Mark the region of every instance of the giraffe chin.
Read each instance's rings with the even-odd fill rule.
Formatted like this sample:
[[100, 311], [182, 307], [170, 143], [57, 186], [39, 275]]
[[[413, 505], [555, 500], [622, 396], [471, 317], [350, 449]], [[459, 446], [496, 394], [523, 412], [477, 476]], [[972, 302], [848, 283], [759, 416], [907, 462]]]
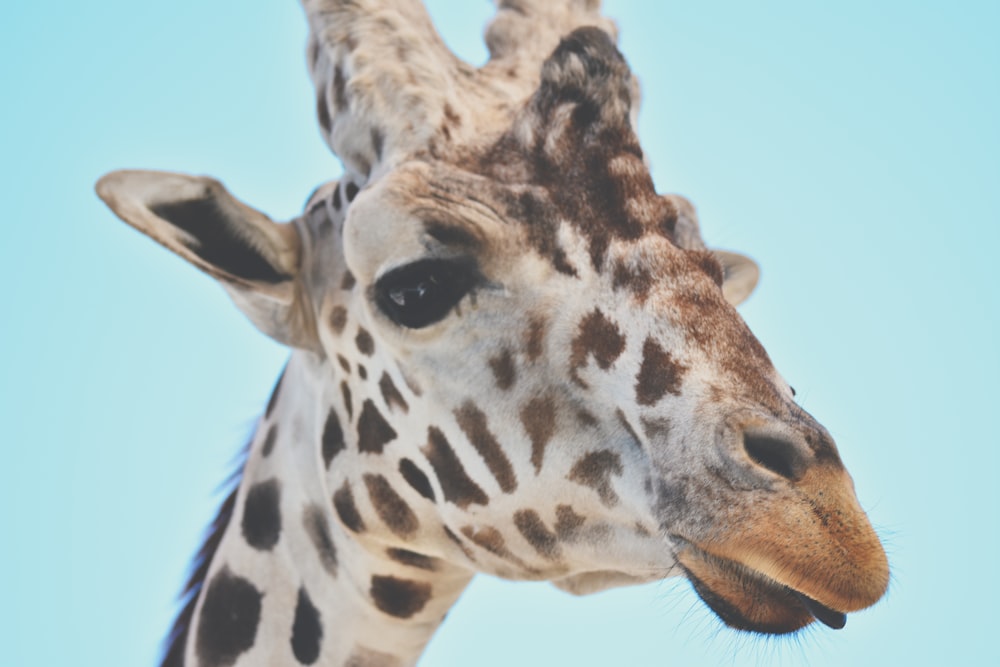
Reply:
[[793, 633], [817, 620], [833, 629], [842, 629], [846, 623], [846, 614], [826, 606], [820, 602], [740, 563], [709, 554], [688, 543], [678, 556], [678, 560], [686, 576], [701, 599], [726, 625], [739, 630], [773, 635]]

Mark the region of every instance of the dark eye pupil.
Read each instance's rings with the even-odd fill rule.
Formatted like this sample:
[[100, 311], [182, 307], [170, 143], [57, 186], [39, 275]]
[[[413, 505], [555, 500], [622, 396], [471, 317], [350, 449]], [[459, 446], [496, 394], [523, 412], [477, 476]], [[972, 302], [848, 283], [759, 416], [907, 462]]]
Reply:
[[443, 319], [451, 310], [477, 283], [478, 275], [474, 265], [468, 261], [446, 260], [421, 260], [392, 271], [377, 281], [374, 291], [375, 301], [381, 310], [396, 323], [409, 328], [420, 328]]

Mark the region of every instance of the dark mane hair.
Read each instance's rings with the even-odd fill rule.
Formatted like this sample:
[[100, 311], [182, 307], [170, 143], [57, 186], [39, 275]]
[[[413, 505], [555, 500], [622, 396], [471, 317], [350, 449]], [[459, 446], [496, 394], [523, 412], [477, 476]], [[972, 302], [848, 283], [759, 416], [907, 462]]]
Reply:
[[208, 573], [209, 568], [232, 516], [243, 468], [249, 449], [248, 445], [239, 457], [238, 468], [222, 486], [226, 491], [226, 497], [205, 534], [203, 543], [191, 563], [187, 581], [178, 599], [182, 606], [163, 645], [163, 656], [159, 667], [183, 667], [185, 646], [198, 598]]

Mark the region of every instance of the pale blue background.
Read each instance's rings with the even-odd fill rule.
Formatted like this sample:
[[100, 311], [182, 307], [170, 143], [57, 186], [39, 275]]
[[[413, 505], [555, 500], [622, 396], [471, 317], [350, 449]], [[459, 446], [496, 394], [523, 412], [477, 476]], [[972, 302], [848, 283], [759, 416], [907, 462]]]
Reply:
[[[710, 243], [751, 253], [764, 267], [760, 289], [742, 311], [806, 406], [831, 429], [855, 478], [860, 497], [888, 545], [895, 578], [887, 599], [837, 633], [821, 628], [791, 640], [761, 641], [722, 631], [681, 581], [576, 599], [543, 585], [480, 580], [471, 587], [427, 652], [423, 665], [997, 665], [998, 550], [998, 305], [995, 260], [1000, 222], [1000, 3], [984, 1], [608, 2], [606, 11], [620, 20], [623, 50], [645, 85], [640, 132], [660, 190], [682, 192], [697, 202]], [[304, 63], [304, 21], [297, 3], [206, 0], [61, 2], [6, 2], [0, 13], [0, 175], [2, 182], [0, 409], [0, 665], [136, 665], [154, 663], [188, 562], [219, 499], [214, 493], [270, 391], [286, 353], [254, 331], [212, 282], [113, 218], [92, 193], [92, 182], [113, 167], [148, 167], [214, 174], [254, 205], [282, 218], [294, 216], [312, 187], [340, 171], [319, 140]], [[486, 1], [438, 0], [431, 5], [449, 43], [476, 63], [485, 56], [478, 35], [492, 10]]]

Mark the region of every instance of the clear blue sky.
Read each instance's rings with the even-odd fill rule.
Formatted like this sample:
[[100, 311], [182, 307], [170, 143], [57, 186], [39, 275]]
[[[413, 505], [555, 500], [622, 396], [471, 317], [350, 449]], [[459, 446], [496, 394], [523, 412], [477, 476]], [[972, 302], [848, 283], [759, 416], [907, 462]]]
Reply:
[[[997, 434], [1000, 312], [995, 262], [1000, 230], [1000, 3], [985, 1], [607, 2], [606, 10], [621, 22], [621, 46], [645, 86], [640, 133], [660, 190], [682, 192], [697, 203], [709, 242], [749, 253], [763, 265], [763, 280], [743, 313], [807, 408], [833, 431], [862, 499], [888, 544], [895, 579], [888, 598], [872, 610], [852, 616], [839, 634], [822, 628], [790, 641], [762, 642], [721, 630], [682, 582], [669, 582], [577, 600], [544, 585], [480, 580], [471, 587], [431, 646], [423, 665], [887, 665], [1000, 664], [996, 625], [1000, 441]], [[150, 167], [216, 175], [242, 197], [279, 218], [294, 216], [313, 187], [340, 172], [318, 137], [304, 61], [305, 24], [297, 3], [184, 0], [160, 3], [58, 1], [4, 4], [0, 27], [0, 172], [6, 221], [0, 249], [0, 282], [4, 287], [0, 364], [3, 463], [0, 467], [0, 663], [7, 665], [148, 665], [154, 661], [186, 568], [219, 499], [215, 493], [267, 396], [286, 353], [254, 331], [211, 281], [113, 218], [91, 192], [96, 177], [116, 167]], [[485, 0], [437, 0], [431, 8], [447, 40], [467, 59], [482, 61], [481, 30], [492, 8]]]

